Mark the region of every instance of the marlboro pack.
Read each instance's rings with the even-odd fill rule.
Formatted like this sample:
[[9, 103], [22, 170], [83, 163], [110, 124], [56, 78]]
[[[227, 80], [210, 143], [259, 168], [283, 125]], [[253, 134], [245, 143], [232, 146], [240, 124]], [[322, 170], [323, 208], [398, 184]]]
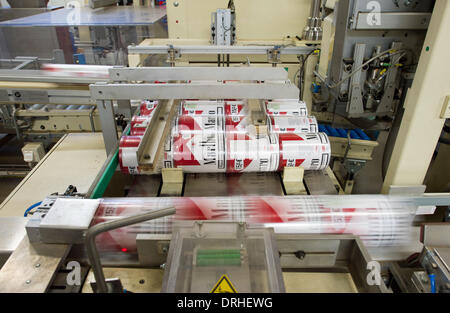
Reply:
[[269, 130], [274, 133], [314, 133], [318, 132], [318, 124], [316, 118], [311, 116], [310, 117], [294, 116], [269, 116]]
[[298, 167], [300, 166], [307, 170], [318, 170], [326, 168], [329, 163], [331, 155], [329, 140], [325, 133], [310, 133], [298, 134], [288, 133], [286, 134], [279, 134], [280, 164], [280, 170], [286, 167]]
[[225, 115], [228, 116], [247, 116], [248, 114], [248, 108], [247, 103], [243, 101], [229, 100], [225, 100]]
[[140, 109], [140, 116], [150, 116], [156, 108], [158, 104], [158, 101], [146, 100], [145, 100], [141, 102]]
[[266, 111], [269, 116], [306, 116], [308, 115], [306, 103], [302, 101], [296, 100], [283, 99], [279, 100], [274, 100], [265, 102]]
[[130, 135], [135, 136], [143, 136], [145, 132], [145, 131], [149, 124], [151, 119], [151, 115], [149, 116], [133, 116], [131, 121], [130, 124]]
[[241, 116], [245, 116], [248, 114], [248, 110], [246, 102], [242, 101], [234, 100], [185, 100], [181, 102], [179, 111], [179, 115], [205, 115], [209, 116], [212, 115]]
[[172, 134], [193, 134], [210, 133], [225, 132], [225, 125], [224, 116], [210, 115], [202, 116], [204, 115], [181, 115], [176, 118], [174, 126], [172, 129]]
[[246, 134], [248, 131], [248, 127], [250, 124], [250, 118], [247, 116], [226, 116], [225, 119], [225, 124], [226, 132], [229, 133], [237, 133]]
[[181, 102], [179, 110], [179, 115], [199, 115], [212, 116], [210, 115], [216, 116], [220, 116], [224, 115], [225, 111], [225, 103], [217, 101], [201, 101], [197, 100], [197, 101], [186, 100]]
[[269, 135], [259, 138], [254, 138], [244, 134], [227, 134], [227, 173], [254, 172], [266, 172], [275, 171], [278, 169], [279, 155], [279, 147], [277, 137], [274, 135]]
[[190, 173], [213, 172], [226, 172], [225, 133], [202, 133], [200, 134], [173, 134], [166, 144], [164, 167], [170, 167], [181, 168], [186, 172]]

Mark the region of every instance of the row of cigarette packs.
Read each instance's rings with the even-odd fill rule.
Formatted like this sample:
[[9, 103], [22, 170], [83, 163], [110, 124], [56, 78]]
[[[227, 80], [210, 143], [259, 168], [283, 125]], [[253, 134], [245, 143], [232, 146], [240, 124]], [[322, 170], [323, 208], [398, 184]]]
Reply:
[[[263, 135], [256, 133], [254, 125], [250, 122], [249, 107], [246, 101], [232, 100], [205, 101], [199, 100], [185, 100], [180, 103], [177, 117], [173, 123], [171, 132], [166, 141], [164, 152], [163, 168], [182, 168], [187, 173], [216, 172], [238, 173], [245, 172], [267, 172], [281, 170], [285, 167], [301, 166], [308, 170], [317, 170], [326, 168], [330, 160], [330, 144], [327, 135], [319, 132], [316, 118], [307, 115], [307, 109], [304, 102], [296, 100], [283, 100], [265, 101], [264, 106], [267, 118], [268, 132]], [[122, 171], [133, 174], [137, 174], [141, 172], [138, 165], [136, 152], [154, 111], [158, 104], [156, 101], [143, 101], [141, 105], [141, 115], [132, 118], [130, 136], [123, 136], [120, 143], [119, 156]]]

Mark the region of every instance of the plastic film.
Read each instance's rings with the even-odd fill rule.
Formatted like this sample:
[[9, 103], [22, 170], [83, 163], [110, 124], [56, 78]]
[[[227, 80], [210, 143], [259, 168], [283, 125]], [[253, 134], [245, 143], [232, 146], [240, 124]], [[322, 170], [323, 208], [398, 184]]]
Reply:
[[209, 220], [246, 222], [249, 226], [271, 227], [278, 233], [311, 234], [351, 234], [359, 236], [366, 246], [397, 246], [406, 245], [410, 242], [412, 222], [417, 208], [408, 198], [396, 196], [370, 195], [350, 196], [291, 196], [279, 197], [271, 196], [265, 197], [249, 196], [245, 197], [191, 198], [186, 197], [176, 198], [142, 198], [104, 199], [101, 204], [94, 218], [93, 224], [112, 220], [150, 210], [154, 210], [167, 207], [176, 207], [176, 215], [112, 231], [99, 236], [98, 245], [102, 251], [119, 251], [124, 248], [128, 251], [136, 251], [136, 233], [171, 233], [174, 223], [178, 220]]

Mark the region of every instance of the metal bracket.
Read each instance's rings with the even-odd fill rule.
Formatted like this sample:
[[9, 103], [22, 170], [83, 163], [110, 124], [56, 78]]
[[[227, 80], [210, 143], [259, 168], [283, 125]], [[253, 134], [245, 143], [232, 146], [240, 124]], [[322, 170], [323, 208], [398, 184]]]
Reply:
[[176, 60], [180, 58], [181, 56], [180, 52], [178, 50], [173, 47], [173, 45], [169, 45], [168, 54], [167, 54], [168, 56], [166, 61], [172, 66], [170, 67], [174, 67], [175, 65]]
[[267, 52], [267, 58], [268, 62], [272, 64], [273, 67], [276, 67], [276, 63], [277, 64], [281, 63], [281, 59], [280, 56], [281, 52], [280, 50], [280, 46], [274, 46], [274, 48], [272, 49], [268, 49]]
[[341, 164], [335, 162], [335, 166], [333, 170], [336, 174], [336, 176], [343, 187], [344, 192], [351, 195], [354, 184], [354, 177], [357, 173], [359, 171], [365, 166], [367, 160], [351, 159], [344, 159]]
[[12, 97], [11, 95], [12, 101], [23, 103], [48, 103], [49, 99], [49, 95], [47, 91], [43, 90], [27, 90], [23, 89], [25, 90], [13, 90], [11, 91]]
[[365, 160], [347, 159], [346, 159], [344, 163], [344, 166], [348, 173], [352, 175], [354, 175], [359, 171], [365, 166], [366, 162]]
[[[397, 66], [395, 66], [399, 61], [402, 55], [398, 54], [392, 57], [391, 63], [393, 67], [389, 69], [386, 75], [385, 81], [384, 92], [380, 103], [377, 108], [377, 114], [385, 112], [388, 113], [392, 113], [393, 109], [392, 105], [395, 89], [395, 82], [397, 78], [398, 70]], [[402, 43], [398, 42], [394, 42], [390, 48], [398, 50], [402, 48]]]
[[161, 193], [160, 191], [161, 196], [181, 196], [182, 192], [184, 179], [183, 170], [180, 168], [162, 168], [162, 176], [163, 184], [161, 188]]
[[351, 148], [351, 139], [350, 130], [348, 130], [347, 133], [347, 138], [348, 142], [344, 155], [343, 160], [344, 158], [344, 162], [347, 159], [348, 153]]
[[[350, 84], [350, 90], [349, 101], [347, 105], [347, 111], [349, 114], [349, 116], [356, 116], [360, 114], [364, 113], [364, 108], [362, 98], [362, 90], [360, 82], [361, 82], [361, 73], [362, 69], [360, 69], [351, 77]], [[354, 52], [354, 59], [353, 68], [359, 68], [363, 63], [364, 54], [366, 45], [364, 44], [356, 44]]]

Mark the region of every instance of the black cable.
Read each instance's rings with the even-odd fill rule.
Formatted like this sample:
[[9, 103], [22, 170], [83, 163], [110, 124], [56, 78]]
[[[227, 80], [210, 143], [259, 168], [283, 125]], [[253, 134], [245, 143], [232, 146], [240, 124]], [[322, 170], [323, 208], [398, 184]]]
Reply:
[[444, 138], [445, 137], [440, 137], [438, 141], [438, 142], [443, 144], [450, 145], [450, 139]]
[[448, 133], [450, 133], [450, 127], [446, 125], [444, 125], [443, 130]]
[[302, 57], [301, 64], [301, 66], [299, 70], [299, 80], [298, 84], [299, 90], [299, 99], [302, 100], [303, 98], [303, 90], [302, 85], [303, 87], [304, 70], [305, 64], [309, 56], [313, 54], [315, 50], [311, 50], [304, 58], [304, 56], [300, 56]]

